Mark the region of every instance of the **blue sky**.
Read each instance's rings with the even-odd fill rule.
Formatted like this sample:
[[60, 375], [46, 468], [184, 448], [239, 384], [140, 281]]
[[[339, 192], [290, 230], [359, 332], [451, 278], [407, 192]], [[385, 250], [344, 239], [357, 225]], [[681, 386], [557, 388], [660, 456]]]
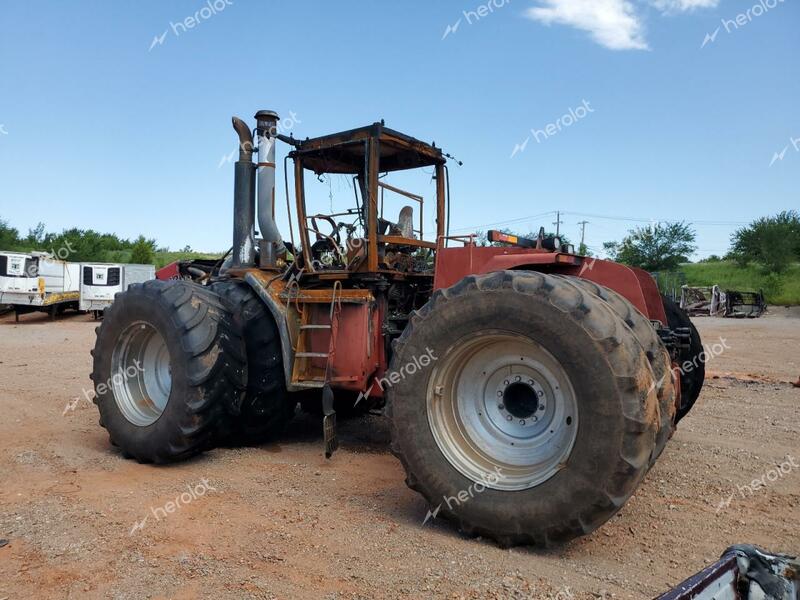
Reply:
[[[156, 238], [162, 246], [224, 251], [230, 244], [232, 164], [221, 160], [237, 147], [229, 116], [236, 114], [250, 120], [257, 109], [267, 108], [296, 117], [295, 136], [315, 136], [385, 119], [389, 126], [436, 143], [465, 163], [451, 168], [454, 232], [495, 223], [525, 232], [556, 221], [550, 211], [564, 211], [562, 230], [575, 241], [581, 220], [587, 220], [587, 243], [594, 249], [647, 221], [687, 219], [697, 225], [699, 256], [726, 251], [731, 231], [756, 217], [797, 207], [800, 178], [800, 4], [795, 0], [511, 0], [422, 2], [286, 1], [217, 0], [217, 14], [201, 13], [206, 0], [115, 2], [12, 2], [0, 0], [0, 216], [24, 232], [42, 220], [51, 231], [73, 226]], [[318, 202], [348, 190], [340, 183], [313, 187]], [[173, 26], [198, 13], [195, 27]]]

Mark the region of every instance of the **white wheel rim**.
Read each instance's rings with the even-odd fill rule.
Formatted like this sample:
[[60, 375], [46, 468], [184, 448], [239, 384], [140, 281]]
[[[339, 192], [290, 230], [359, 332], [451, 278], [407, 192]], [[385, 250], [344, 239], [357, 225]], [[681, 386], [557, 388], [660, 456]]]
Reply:
[[131, 423], [138, 426], [148, 426], [159, 419], [167, 405], [171, 390], [171, 367], [168, 349], [162, 336], [151, 324], [143, 322], [136, 322], [125, 329], [119, 338], [112, 354], [112, 369], [111, 380], [107, 383], [112, 391], [117, 405], [124, 417]]
[[508, 491], [528, 489], [541, 484], [562, 469], [572, 450], [578, 431], [578, 410], [574, 389], [563, 367], [546, 349], [529, 338], [500, 331], [492, 331], [469, 337], [456, 344], [438, 361], [430, 381], [427, 406], [430, 427], [438, 446], [450, 464], [464, 476], [489, 488]]

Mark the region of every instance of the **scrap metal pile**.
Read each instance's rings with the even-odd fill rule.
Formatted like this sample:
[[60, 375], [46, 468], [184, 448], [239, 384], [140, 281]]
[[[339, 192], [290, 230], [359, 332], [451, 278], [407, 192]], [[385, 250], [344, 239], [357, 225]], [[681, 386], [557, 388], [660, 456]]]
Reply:
[[767, 311], [767, 305], [762, 291], [755, 292], [751, 291], [721, 290], [717, 284], [711, 287], [692, 287], [685, 285], [681, 287], [681, 295], [680, 306], [692, 316], [711, 316], [731, 318], [758, 318]]

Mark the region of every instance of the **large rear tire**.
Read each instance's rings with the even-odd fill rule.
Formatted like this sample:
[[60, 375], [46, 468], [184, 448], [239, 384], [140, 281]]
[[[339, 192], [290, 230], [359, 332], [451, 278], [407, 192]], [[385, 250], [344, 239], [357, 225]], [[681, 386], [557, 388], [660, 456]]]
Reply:
[[660, 424], [653, 453], [650, 460], [651, 468], [663, 451], [675, 430], [676, 404], [676, 392], [673, 379], [672, 361], [667, 350], [649, 319], [640, 312], [625, 298], [615, 291], [583, 278], [564, 276], [566, 280], [581, 287], [605, 301], [623, 320], [631, 329], [644, 350], [654, 374], [658, 399]]
[[223, 281], [212, 284], [211, 289], [219, 295], [243, 333], [247, 352], [248, 370], [247, 392], [238, 414], [224, 422], [225, 428], [220, 430], [220, 443], [234, 446], [262, 444], [274, 438], [282, 432], [293, 416], [297, 401], [286, 391], [280, 336], [273, 317], [260, 299], [245, 282]]
[[113, 305], [105, 311], [103, 320], [97, 331], [92, 374], [102, 426], [108, 430], [112, 444], [119, 447], [125, 455], [144, 463], [165, 463], [185, 459], [211, 447], [215, 438], [215, 432], [230, 410], [237, 410], [243, 397], [247, 375], [244, 343], [239, 329], [217, 295], [205, 288], [190, 282], [154, 280], [131, 286], [126, 292], [117, 294]]
[[444, 514], [468, 534], [492, 537], [502, 545], [559, 543], [593, 531], [617, 512], [634, 492], [647, 471], [659, 424], [653, 372], [643, 350], [629, 327], [599, 298], [560, 278], [539, 273], [507, 271], [467, 277], [451, 288], [438, 291], [413, 318], [397, 342], [391, 363], [387, 398], [392, 430], [392, 448], [406, 470], [408, 485], [426, 497], [433, 514]]
[[[705, 377], [705, 353], [699, 333], [686, 312], [676, 303], [665, 296], [662, 296], [665, 311], [670, 329], [686, 328], [690, 329], [690, 342], [689, 349], [681, 352], [680, 361], [681, 401], [676, 413], [676, 424], [690, 412], [699, 396], [702, 389]], [[692, 367], [685, 367], [689, 362]]]

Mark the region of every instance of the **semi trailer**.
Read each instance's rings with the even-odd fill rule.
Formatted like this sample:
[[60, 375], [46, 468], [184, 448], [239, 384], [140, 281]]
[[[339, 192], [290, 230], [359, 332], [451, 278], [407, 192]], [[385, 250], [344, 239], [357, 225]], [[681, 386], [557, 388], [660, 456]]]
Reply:
[[79, 307], [81, 311], [92, 312], [96, 317], [112, 304], [116, 294], [125, 290], [134, 283], [141, 283], [155, 278], [155, 269], [154, 265], [93, 263], [81, 263], [80, 268], [81, 275]]
[[79, 275], [80, 265], [59, 260], [47, 253], [39, 252], [22, 253], [18, 252], [0, 252], [0, 304], [12, 306], [18, 321], [20, 314], [39, 311], [49, 313], [53, 318], [67, 309], [79, 310], [80, 284]]

